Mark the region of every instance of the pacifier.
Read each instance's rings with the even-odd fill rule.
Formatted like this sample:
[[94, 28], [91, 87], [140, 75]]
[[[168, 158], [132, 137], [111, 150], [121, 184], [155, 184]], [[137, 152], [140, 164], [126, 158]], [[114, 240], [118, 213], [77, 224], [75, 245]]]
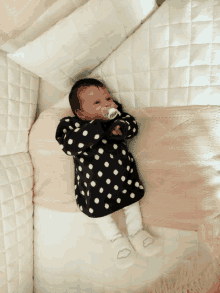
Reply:
[[110, 120], [114, 119], [117, 115], [121, 116], [120, 110], [119, 112], [117, 109], [116, 109], [112, 107], [105, 107], [101, 109], [101, 111], [104, 117]]

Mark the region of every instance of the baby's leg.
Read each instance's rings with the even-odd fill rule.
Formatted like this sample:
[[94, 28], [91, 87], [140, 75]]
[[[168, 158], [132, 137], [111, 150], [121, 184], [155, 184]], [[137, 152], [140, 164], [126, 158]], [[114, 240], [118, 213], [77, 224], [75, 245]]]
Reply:
[[137, 251], [144, 256], [151, 256], [156, 254], [160, 252], [162, 247], [158, 246], [153, 246], [151, 245], [154, 241], [153, 237], [146, 231], [143, 228], [142, 218], [141, 213], [139, 202], [137, 202], [124, 208], [125, 215], [128, 234], [129, 235], [129, 239]]
[[121, 267], [128, 267], [134, 263], [135, 259], [135, 253], [128, 239], [122, 235], [115, 222], [111, 215], [108, 215], [103, 217], [97, 218], [95, 219], [96, 223], [111, 246], [115, 252], [117, 256], [117, 264]]

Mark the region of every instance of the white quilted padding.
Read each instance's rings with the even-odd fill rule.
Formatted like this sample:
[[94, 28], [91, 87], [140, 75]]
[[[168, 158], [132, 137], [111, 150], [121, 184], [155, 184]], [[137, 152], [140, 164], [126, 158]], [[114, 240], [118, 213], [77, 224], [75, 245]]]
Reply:
[[67, 17], [58, 22], [58, 23], [39, 37], [18, 50], [13, 54], [8, 54], [8, 57], [52, 84], [61, 91], [68, 93], [71, 89], [74, 80], [78, 79], [82, 74], [87, 75], [107, 57], [148, 17], [158, 8], [155, 0], [104, 0], [90, 0]]
[[103, 81], [107, 86], [113, 97], [121, 103], [126, 104], [127, 108], [163, 107], [176, 106], [201, 105], [220, 105], [220, 73], [219, 69], [220, 63], [220, 1], [208, 0], [202, 0], [198, 1], [192, 0], [183, 1], [167, 0], [157, 9], [153, 15], [149, 18], [131, 35], [98, 67], [87, 77], [93, 77]]
[[32, 200], [33, 194], [33, 167], [31, 158], [28, 152], [28, 135], [35, 118], [37, 105], [39, 82], [39, 77], [23, 68], [8, 58], [6, 52], [0, 51], [0, 293], [33, 293], [33, 204]]
[[36, 113], [38, 95], [39, 81], [39, 77], [23, 68], [7, 57], [7, 54], [0, 50], [0, 124], [0, 156], [24, 152], [28, 152], [28, 137], [29, 131], [34, 121]]
[[33, 293], [33, 208], [32, 200], [33, 192], [33, 169], [31, 159], [29, 153], [20, 153], [4, 156], [0, 156], [0, 293]]

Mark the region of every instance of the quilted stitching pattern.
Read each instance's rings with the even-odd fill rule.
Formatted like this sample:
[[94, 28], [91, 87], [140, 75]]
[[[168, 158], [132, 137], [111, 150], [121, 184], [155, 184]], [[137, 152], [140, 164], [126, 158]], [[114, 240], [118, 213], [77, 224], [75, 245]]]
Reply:
[[33, 190], [33, 169], [31, 159], [29, 153], [20, 153], [7, 156], [0, 156], [0, 241], [0, 292], [4, 293], [25, 292], [33, 292], [33, 217], [33, 206], [32, 202]]
[[100, 66], [95, 69], [89, 77], [95, 77], [105, 82], [115, 99], [122, 103], [128, 108], [181, 106], [194, 105], [220, 105], [220, 75], [219, 71], [220, 59], [220, 19], [219, 15], [220, 9], [220, 1], [208, 0], [194, 1], [196, 0], [181, 1], [172, 0], [164, 2], [160, 8], [149, 18], [104, 61]]
[[39, 77], [26, 70], [8, 58], [5, 52], [0, 51], [0, 151], [0, 292], [4, 293], [25, 292], [33, 292], [33, 205], [32, 201], [33, 193], [33, 168], [30, 156], [28, 152], [28, 135], [35, 118], [38, 95], [39, 81]]
[[0, 113], [0, 156], [5, 155], [13, 154], [21, 152], [28, 152], [28, 137], [29, 131], [34, 121], [37, 105], [39, 82], [39, 77], [29, 72], [13, 61], [7, 58], [7, 54], [0, 50], [0, 102], [1, 106]]
[[127, 1], [119, 0], [92, 0], [80, 7], [67, 17], [58, 22], [58, 23], [39, 37], [18, 50], [13, 54], [8, 54], [8, 57], [50, 83], [60, 90], [68, 93], [73, 85], [73, 81], [83, 75], [87, 75], [117, 48], [126, 38], [130, 34], [157, 8], [155, 0], [150, 0], [146, 1], [142, 0], [138, 1], [132, 0]]

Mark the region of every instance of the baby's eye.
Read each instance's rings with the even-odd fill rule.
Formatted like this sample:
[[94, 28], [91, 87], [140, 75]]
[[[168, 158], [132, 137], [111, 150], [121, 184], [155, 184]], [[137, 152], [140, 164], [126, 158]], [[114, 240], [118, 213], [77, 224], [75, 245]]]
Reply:
[[111, 98], [108, 98], [109, 101]]
[[99, 103], [99, 101], [96, 101], [95, 104]]

